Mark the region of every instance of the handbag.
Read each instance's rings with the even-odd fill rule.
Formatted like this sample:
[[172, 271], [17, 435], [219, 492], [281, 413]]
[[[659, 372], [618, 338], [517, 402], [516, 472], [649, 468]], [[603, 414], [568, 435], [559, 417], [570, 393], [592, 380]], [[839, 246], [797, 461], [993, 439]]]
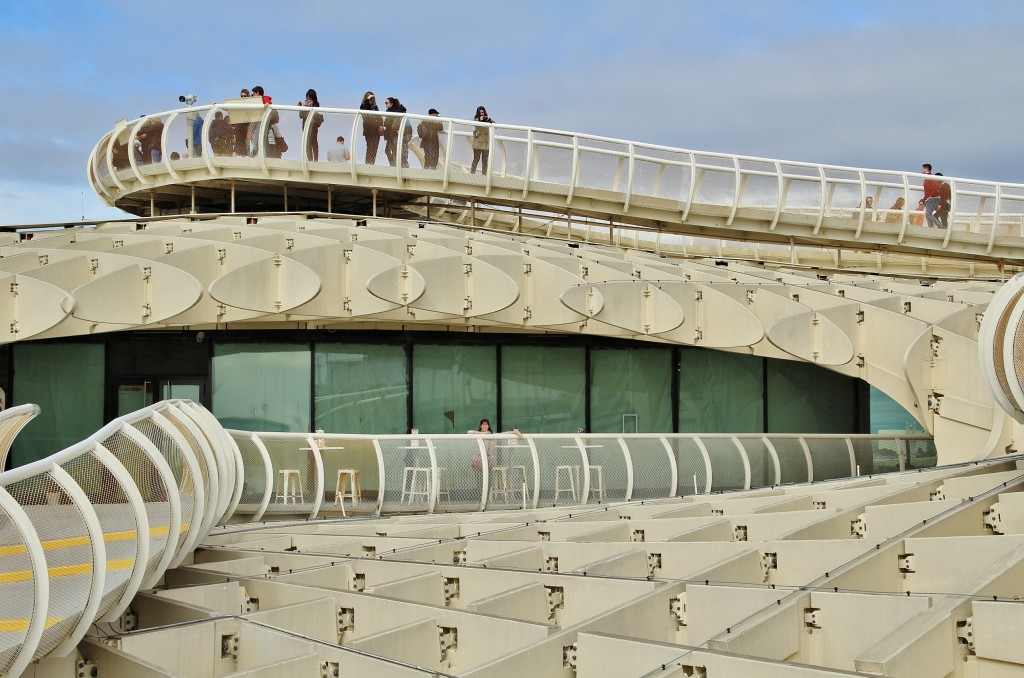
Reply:
[[283, 136], [277, 134], [276, 139], [276, 145], [278, 152], [282, 154], [287, 151], [289, 147]]

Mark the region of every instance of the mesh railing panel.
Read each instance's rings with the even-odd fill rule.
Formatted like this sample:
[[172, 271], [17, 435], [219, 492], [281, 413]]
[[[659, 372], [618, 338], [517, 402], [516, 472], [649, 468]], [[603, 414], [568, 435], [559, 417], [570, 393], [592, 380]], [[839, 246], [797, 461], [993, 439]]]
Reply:
[[538, 500], [538, 506], [551, 506], [578, 503], [582, 497], [582, 454], [574, 436], [546, 437], [534, 439], [538, 454], [540, 477], [540, 486]]
[[5, 488], [22, 507], [31, 522], [42, 544], [47, 564], [50, 592], [48, 608], [45, 612], [47, 624], [33, 658], [45, 656], [63, 642], [77, 626], [93, 592], [94, 554], [84, 516], [78, 506], [50, 474], [43, 474], [9, 484]]
[[167, 462], [177, 483], [176, 490], [179, 494], [181, 503], [181, 522], [179, 533], [171, 544], [176, 554], [188, 540], [189, 531], [200, 517], [196, 516], [196, 493], [197, 483], [187, 462], [184, 457], [184, 453], [166, 431], [151, 420], [145, 419], [132, 424], [153, 443]]
[[[613, 501], [624, 501], [626, 497], [627, 473], [626, 459], [617, 438], [601, 438], [588, 436], [583, 439], [588, 457], [588, 473], [590, 477], [589, 496], [584, 498], [585, 503], [597, 503]], [[604, 487], [601, 489], [602, 479]]]
[[[424, 511], [428, 508], [431, 496], [435, 491], [432, 480], [432, 466], [430, 450], [426, 440], [419, 438], [384, 437], [379, 439], [384, 469], [384, 494], [382, 498], [382, 513], [413, 511]], [[449, 464], [450, 478], [454, 484], [458, 477], [464, 482], [482, 476], [478, 471], [472, 477], [462, 471], [472, 463], [470, 450], [475, 441], [467, 438], [464, 450], [466, 457], [464, 461], [456, 458], [456, 450], [452, 449], [444, 458], [443, 464]], [[473, 490], [463, 485], [453, 492], [453, 500], [457, 498], [464, 502], [472, 502]], [[476, 488], [476, 507], [480, 504], [480, 489]]]
[[742, 456], [731, 438], [712, 438], [702, 437], [701, 439], [707, 450], [710, 458], [712, 471], [712, 491], [743, 489], [745, 485], [745, 476]]
[[0, 602], [0, 661], [0, 675], [7, 675], [19, 655], [26, 640], [31, 621], [35, 615], [45, 613], [45, 610], [38, 610], [33, 579], [38, 574], [33, 571], [32, 559], [26, 547], [27, 538], [7, 512], [0, 506]]
[[317, 464], [312, 450], [302, 448], [309, 448], [309, 440], [304, 436], [280, 436], [264, 433], [259, 436], [270, 456], [272, 464], [273, 492], [264, 516], [281, 515], [306, 515], [312, 512], [317, 484]]
[[171, 518], [171, 510], [168, 491], [162, 476], [145, 450], [134, 440], [122, 431], [118, 431], [102, 441], [102, 445], [127, 469], [140, 493], [144, 504], [149, 525], [150, 548], [143, 581], [148, 581], [154, 573], [168, 547]]
[[[671, 468], [668, 454], [660, 438], [641, 438], [639, 439], [627, 439], [626, 443], [633, 466], [633, 479], [632, 500], [641, 500], [667, 497], [671, 489]], [[678, 491], [683, 489], [683, 481], [687, 476], [680, 473]], [[703, 473], [703, 463], [701, 469]]]
[[804, 438], [810, 451], [814, 473], [814, 480], [817, 481], [849, 477], [853, 474], [850, 463], [850, 456], [846, 438], [816, 438], [805, 436]]
[[243, 468], [238, 471], [243, 474], [244, 479], [241, 498], [235, 514], [249, 515], [254, 514], [259, 510], [266, 492], [266, 466], [262, 455], [248, 433], [233, 432], [232, 437], [238, 447], [241, 454]]
[[[679, 486], [676, 493], [680, 496], [686, 496], [704, 492], [708, 481], [708, 473], [703, 454], [695, 439], [688, 437], [672, 437], [668, 439], [675, 455], [679, 476]], [[711, 475], [715, 476], [714, 467]]]
[[314, 437], [325, 441], [321, 454], [324, 471], [324, 495], [320, 515], [341, 515], [343, 500], [346, 515], [371, 515], [376, 513], [377, 500], [379, 495], [380, 481], [377, 459], [372, 438], [350, 438], [342, 436], [318, 435]]
[[779, 458], [781, 473], [780, 482], [784, 484], [791, 483], [800, 483], [808, 481], [807, 459], [799, 439], [795, 438], [773, 438], [771, 442], [774, 447]]
[[104, 537], [106, 556], [106, 574], [101, 602], [96, 613], [96, 617], [102, 617], [120, 600], [136, 567], [145, 567], [146, 563], [138, 562], [138, 556], [140, 535], [135, 513], [121, 484], [105, 465], [93, 453], [89, 452], [62, 464], [62, 468], [70, 475], [86, 494], [99, 521]]
[[739, 441], [746, 452], [751, 471], [750, 487], [755, 488], [769, 486], [775, 484], [775, 474], [774, 463], [770, 451], [762, 438], [750, 438], [740, 437]]
[[[218, 469], [210, 467], [211, 461], [203, 451], [201, 444], [185, 424], [175, 416], [165, 416], [164, 420], [171, 424], [184, 439], [187, 449], [191, 451], [192, 455], [198, 464], [202, 479], [202, 485], [204, 489], [205, 507], [211, 512], [218, 503], [217, 483], [215, 476]], [[205, 516], [200, 516], [201, 522], [208, 522]]]

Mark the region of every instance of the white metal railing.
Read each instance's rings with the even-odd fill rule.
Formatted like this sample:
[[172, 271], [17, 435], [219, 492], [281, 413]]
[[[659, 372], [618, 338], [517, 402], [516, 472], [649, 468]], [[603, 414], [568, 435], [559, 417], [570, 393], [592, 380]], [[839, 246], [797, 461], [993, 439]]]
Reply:
[[[227, 432], [206, 409], [189, 401], [165, 401], [117, 419], [86, 440], [49, 457], [0, 474], [0, 675], [19, 675], [29, 662], [47, 655], [66, 656], [95, 621], [116, 621], [139, 590], [155, 586], [166, 570], [181, 563], [216, 524], [237, 520], [395, 514], [411, 512], [506, 510], [653, 499], [844, 477], [935, 463], [934, 444], [925, 436], [580, 434], [410, 435], [366, 435]], [[39, 410], [29, 404], [0, 413], [0, 431], [14, 430]]]
[[[258, 168], [268, 179], [284, 169], [336, 183], [373, 176], [403, 185], [407, 179], [438, 182], [436, 191], [458, 195], [460, 187], [520, 196], [521, 201], [551, 205], [561, 201], [568, 210], [577, 197], [617, 205], [622, 219], [638, 209], [673, 212], [675, 223], [699, 216], [720, 218], [727, 229], [742, 218], [772, 232], [783, 223], [814, 235], [856, 240], [869, 232], [903, 242], [909, 234], [925, 235], [947, 247], [952, 239], [991, 250], [999, 238], [1024, 238], [1024, 185], [945, 177], [951, 189], [950, 230], [928, 229], [917, 225], [926, 174], [843, 167], [687, 150], [584, 134], [495, 123], [488, 125], [489, 162], [483, 174], [469, 174], [474, 122], [458, 119], [328, 108], [317, 109], [325, 121], [319, 128], [304, 124], [297, 114], [310, 112], [302, 107], [227, 103], [166, 112], [120, 123], [97, 144], [89, 158], [89, 179], [97, 193], [111, 203], [126, 193], [196, 178], [230, 176], [233, 170]], [[412, 137], [410, 167], [388, 165], [386, 157], [369, 157], [361, 125], [365, 116], [396, 119], [399, 130], [427, 121], [443, 124], [437, 169], [424, 168], [423, 139]], [[232, 146], [214, 151], [209, 140], [217, 111], [234, 119]], [[348, 162], [326, 162], [327, 149], [342, 135], [351, 153]], [[142, 134], [154, 135], [159, 130], [161, 152], [157, 162], [143, 154]], [[284, 154], [275, 153], [267, 132], [276, 117], [275, 131], [290, 142]], [[191, 147], [193, 119], [202, 117], [199, 133], [202, 148]], [[403, 136], [399, 131], [395, 153], [400, 159]], [[318, 160], [313, 157], [313, 141], [320, 143]]]
[[356, 514], [375, 515], [410, 512], [534, 509], [538, 507], [667, 498], [722, 490], [747, 489], [789, 483], [818, 481], [935, 465], [935, 448], [929, 437], [913, 435], [668, 434], [380, 435], [261, 433], [230, 431], [245, 459], [243, 498], [234, 517], [261, 521], [274, 514], [309, 517]]

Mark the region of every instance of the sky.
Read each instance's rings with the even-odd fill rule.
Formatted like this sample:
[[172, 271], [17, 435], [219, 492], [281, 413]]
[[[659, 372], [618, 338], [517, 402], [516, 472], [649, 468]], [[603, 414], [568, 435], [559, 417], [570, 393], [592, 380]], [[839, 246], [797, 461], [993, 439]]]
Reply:
[[1024, 39], [1024, 3], [1017, 0], [503, 0], [385, 0], [378, 2], [319, 0], [216, 2], [189, 0], [0, 0], [0, 60], [5, 63], [0, 125], [0, 225], [126, 217], [100, 200], [86, 181], [86, 161], [92, 148], [117, 120], [178, 108], [178, 95], [196, 93], [200, 104], [216, 103], [258, 83], [279, 103], [296, 104], [312, 86], [324, 107], [356, 108], [364, 90], [399, 98], [412, 113], [437, 107], [445, 117], [470, 118], [479, 104], [498, 122], [580, 132], [687, 149], [857, 167], [915, 171], [926, 161], [948, 176], [1024, 183]]

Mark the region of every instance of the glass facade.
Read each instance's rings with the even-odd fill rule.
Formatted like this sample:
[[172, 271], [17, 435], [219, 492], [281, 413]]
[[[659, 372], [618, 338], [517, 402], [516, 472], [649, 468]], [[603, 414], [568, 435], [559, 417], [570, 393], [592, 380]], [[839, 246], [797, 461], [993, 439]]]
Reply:
[[311, 354], [307, 344], [292, 344], [216, 343], [214, 349], [212, 368], [212, 412], [225, 427], [246, 430], [279, 431], [310, 431], [310, 394]]
[[504, 429], [513, 428], [538, 433], [574, 431], [586, 425], [586, 357], [584, 347], [520, 346], [503, 346], [501, 350], [501, 400], [502, 410], [499, 425]]
[[51, 455], [90, 436], [103, 426], [104, 410], [105, 348], [103, 344], [51, 343], [26, 343], [13, 345], [13, 357], [15, 380], [13, 392], [8, 391], [8, 405], [31, 403], [39, 405], [42, 412], [15, 439], [12, 449], [12, 465], [17, 466]]
[[363, 433], [395, 434], [408, 433], [407, 418], [409, 388], [406, 350], [404, 346], [363, 343], [318, 343], [315, 347], [315, 428], [331, 431], [343, 431]]
[[391, 434], [418, 428], [422, 433], [466, 433], [487, 417], [497, 431], [515, 427], [534, 433], [571, 433], [582, 427], [593, 433], [645, 432], [750, 433], [848, 433], [920, 429], [908, 412], [865, 382], [805, 363], [688, 347], [664, 346], [589, 337], [379, 332], [206, 332], [202, 338], [193, 333], [124, 333], [82, 341], [27, 342], [0, 348], [0, 371], [6, 371], [8, 405], [34, 402], [42, 406], [42, 416], [17, 437], [12, 458], [16, 464], [26, 463], [84, 439], [136, 402], [125, 403], [125, 393], [156, 401], [166, 393], [200, 393], [198, 397], [226, 427], [246, 430], [307, 432], [319, 428], [336, 432]]
[[766, 377], [767, 389], [767, 419], [765, 431], [772, 433], [826, 433], [859, 431], [857, 380], [807, 363], [784, 360], [768, 360]]
[[413, 393], [413, 410], [412, 425], [421, 432], [430, 434], [461, 433], [477, 429], [480, 419], [487, 418], [496, 425], [497, 421], [497, 346], [415, 344], [413, 348], [413, 382], [416, 386]]
[[590, 353], [590, 431], [595, 433], [646, 432], [662, 432], [672, 430], [672, 394], [673, 368], [671, 348], [593, 348]]
[[689, 348], [683, 348], [679, 350], [680, 359], [679, 378], [679, 432], [694, 433], [757, 433], [765, 431], [765, 359], [754, 355]]

